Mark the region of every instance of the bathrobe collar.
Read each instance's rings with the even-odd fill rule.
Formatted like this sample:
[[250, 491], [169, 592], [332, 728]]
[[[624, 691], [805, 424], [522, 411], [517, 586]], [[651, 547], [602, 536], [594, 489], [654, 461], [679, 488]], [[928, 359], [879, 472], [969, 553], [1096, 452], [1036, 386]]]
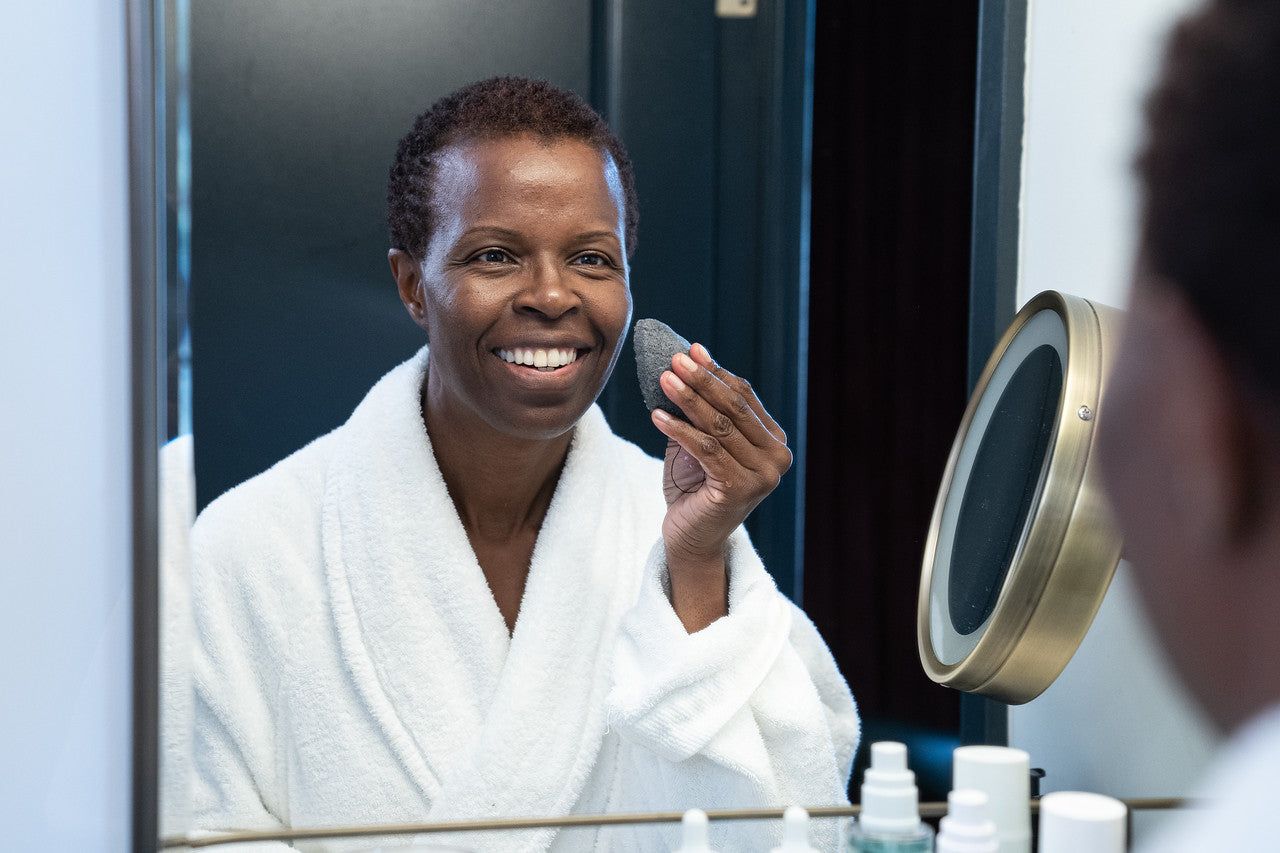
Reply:
[[[595, 405], [580, 420], [535, 548], [518, 621], [510, 637], [436, 464], [418, 406], [427, 362], [425, 347], [416, 358], [391, 371], [366, 396], [344, 430], [325, 487], [322, 527], [325, 570], [342, 652], [350, 676], [405, 769], [433, 806], [424, 819], [435, 820], [570, 813], [597, 758], [605, 728], [604, 709], [617, 624], [637, 596], [643, 559], [652, 542], [631, 541], [631, 526], [614, 520], [633, 511], [627, 488], [612, 478], [610, 444], [618, 441]], [[530, 845], [546, 844], [545, 833], [529, 833]]]

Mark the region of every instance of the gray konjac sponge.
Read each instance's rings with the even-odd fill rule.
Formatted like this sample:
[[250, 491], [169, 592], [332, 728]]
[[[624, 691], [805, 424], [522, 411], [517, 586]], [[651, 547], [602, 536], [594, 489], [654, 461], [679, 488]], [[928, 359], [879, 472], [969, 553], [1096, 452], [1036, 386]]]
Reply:
[[659, 378], [664, 371], [670, 369], [673, 355], [678, 352], [689, 353], [690, 343], [662, 322], [652, 319], [640, 319], [635, 322], [633, 329], [633, 342], [636, 358], [639, 384], [643, 399], [649, 410], [661, 408], [675, 417], [688, 421], [682, 410], [665, 395], [660, 386]]

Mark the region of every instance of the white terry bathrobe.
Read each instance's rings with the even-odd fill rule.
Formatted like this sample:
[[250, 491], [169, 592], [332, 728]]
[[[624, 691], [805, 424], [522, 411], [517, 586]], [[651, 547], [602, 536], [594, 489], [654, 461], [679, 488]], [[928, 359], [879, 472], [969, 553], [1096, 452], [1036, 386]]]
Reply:
[[[594, 405], [580, 422], [536, 545], [515, 631], [509, 635], [436, 465], [420, 413], [426, 348], [377, 382], [346, 424], [224, 495], [205, 510], [193, 529], [193, 598], [196, 623], [193, 824], [200, 830], [436, 821], [603, 812], [842, 803], [859, 728], [854, 702], [826, 647], [807, 617], [779, 593], [741, 529], [731, 539], [729, 614], [698, 633], [687, 635], [669, 603], [664, 585], [662, 464], [613, 434]], [[668, 849], [678, 845], [678, 826], [529, 832], [452, 838], [468, 848], [500, 851]], [[779, 841], [780, 822], [713, 823], [712, 844], [722, 850], [766, 850]], [[835, 826], [814, 824], [815, 840], [834, 850]]]

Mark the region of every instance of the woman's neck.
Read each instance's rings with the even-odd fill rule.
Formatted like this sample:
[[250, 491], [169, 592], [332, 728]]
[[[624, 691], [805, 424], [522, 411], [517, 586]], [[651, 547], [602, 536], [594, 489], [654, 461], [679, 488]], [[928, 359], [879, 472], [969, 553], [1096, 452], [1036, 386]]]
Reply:
[[491, 541], [503, 541], [540, 528], [551, 500], [572, 439], [572, 432], [548, 439], [526, 439], [504, 434], [477, 418], [467, 419], [449, 416], [432, 408], [424, 394], [422, 403], [423, 417], [437, 462], [450, 495], [469, 536]]

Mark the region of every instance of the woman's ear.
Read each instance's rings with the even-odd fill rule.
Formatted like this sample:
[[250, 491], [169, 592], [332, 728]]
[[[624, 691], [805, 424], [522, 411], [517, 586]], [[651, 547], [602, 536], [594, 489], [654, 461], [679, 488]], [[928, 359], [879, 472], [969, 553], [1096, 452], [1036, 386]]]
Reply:
[[1234, 544], [1246, 548], [1260, 546], [1263, 539], [1269, 542], [1264, 548], [1274, 554], [1274, 532], [1265, 529], [1267, 522], [1280, 518], [1280, 491], [1277, 486], [1280, 469], [1280, 454], [1277, 450], [1280, 433], [1280, 419], [1268, 395], [1240, 376], [1238, 371], [1232, 371], [1229, 393], [1233, 403], [1228, 445], [1234, 457], [1234, 507], [1230, 517]]
[[1100, 416], [1100, 454], [1106, 469], [1110, 496], [1125, 536], [1124, 557], [1151, 566], [1216, 564], [1239, 528], [1241, 462], [1237, 445], [1236, 398], [1231, 377], [1220, 351], [1179, 292], [1165, 283], [1137, 276], [1121, 344]]
[[420, 266], [412, 256], [403, 250], [393, 248], [388, 251], [388, 258], [393, 276], [396, 280], [399, 297], [416, 324], [426, 330], [427, 314], [422, 285], [422, 276]]
[[1252, 534], [1259, 449], [1250, 417], [1252, 408], [1248, 390], [1241, 384], [1220, 346], [1181, 294], [1175, 291], [1160, 295], [1168, 357], [1164, 365], [1168, 407], [1158, 415], [1168, 420], [1164, 430], [1174, 438], [1175, 463], [1181, 474], [1172, 478], [1175, 494], [1167, 496], [1181, 506], [1181, 521], [1200, 538], [1199, 546], [1219, 553], [1206, 555], [1222, 560]]

